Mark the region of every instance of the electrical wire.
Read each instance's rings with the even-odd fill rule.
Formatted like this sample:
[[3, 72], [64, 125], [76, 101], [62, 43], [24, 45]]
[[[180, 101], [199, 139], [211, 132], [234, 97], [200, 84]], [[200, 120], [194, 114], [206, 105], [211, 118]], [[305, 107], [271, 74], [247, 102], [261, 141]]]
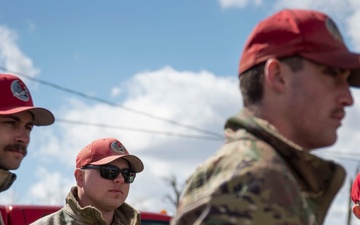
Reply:
[[[91, 100], [103, 103], [114, 107], [118, 107], [131, 112], [134, 113], [141, 115], [146, 116], [153, 119], [161, 121], [181, 127], [200, 132], [204, 134], [207, 134], [217, 138], [223, 138], [223, 135], [215, 132], [210, 131], [190, 125], [182, 124], [177, 121], [156, 116], [149, 113], [137, 110], [127, 107], [124, 106], [120, 104], [117, 104], [101, 98], [93, 96], [68, 88], [62, 86], [46, 81], [40, 79], [34, 78], [24, 73], [19, 72], [10, 70], [3, 66], [0, 66], [0, 69], [6, 72], [9, 72], [28, 79], [45, 85], [65, 92], [85, 98]], [[80, 122], [78, 123], [82, 123], [84, 122]]]
[[321, 156], [328, 156], [332, 158], [340, 159], [350, 161], [356, 162], [360, 162], [360, 155], [356, 153], [350, 152], [345, 153], [339, 152], [320, 152], [322, 153], [317, 153], [314, 155]]
[[74, 124], [88, 126], [92, 126], [104, 128], [118, 129], [122, 129], [124, 130], [138, 132], [156, 134], [170, 136], [174, 136], [187, 138], [200, 139], [215, 141], [224, 140], [219, 138], [215, 139], [214, 137], [205, 136], [193, 135], [184, 134], [174, 133], [163, 131], [159, 131], [143, 129], [134, 128], [118, 126], [104, 124], [76, 121], [61, 119], [57, 119], [57, 121], [61, 121], [59, 122]]

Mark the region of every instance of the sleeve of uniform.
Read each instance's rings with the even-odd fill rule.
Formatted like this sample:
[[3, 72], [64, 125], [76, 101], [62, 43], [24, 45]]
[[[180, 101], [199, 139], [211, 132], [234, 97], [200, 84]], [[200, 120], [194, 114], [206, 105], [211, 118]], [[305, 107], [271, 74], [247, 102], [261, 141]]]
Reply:
[[184, 192], [179, 206], [177, 212], [172, 221], [171, 225], [186, 225], [190, 224], [199, 225], [265, 225], [316, 225], [315, 218], [306, 205], [306, 201], [300, 197], [301, 193], [293, 179], [287, 172], [283, 172], [266, 168], [254, 168], [246, 173], [231, 173], [231, 177], [226, 177], [225, 173], [213, 174], [205, 179], [201, 179], [198, 175], [190, 179]]

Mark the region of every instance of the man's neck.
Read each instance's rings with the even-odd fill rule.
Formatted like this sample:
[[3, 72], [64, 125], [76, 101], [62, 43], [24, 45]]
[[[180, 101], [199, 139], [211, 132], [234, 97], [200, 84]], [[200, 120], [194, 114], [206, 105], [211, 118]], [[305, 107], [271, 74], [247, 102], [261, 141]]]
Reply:
[[109, 225], [112, 223], [114, 215], [114, 211], [109, 211], [105, 212], [101, 211], [102, 216], [106, 223]]

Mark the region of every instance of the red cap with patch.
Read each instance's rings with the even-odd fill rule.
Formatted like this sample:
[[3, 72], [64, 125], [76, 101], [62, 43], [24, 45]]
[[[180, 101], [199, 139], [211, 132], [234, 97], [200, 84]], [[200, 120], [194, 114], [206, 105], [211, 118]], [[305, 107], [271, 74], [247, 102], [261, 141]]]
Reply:
[[94, 141], [82, 149], [78, 154], [76, 160], [76, 168], [80, 168], [89, 164], [96, 165], [102, 165], [107, 164], [119, 158], [122, 158], [128, 161], [132, 170], [137, 173], [143, 171], [144, 167], [142, 161], [137, 157], [133, 155], [130, 155], [126, 148], [122, 144], [121, 142], [114, 138], [103, 138]]
[[8, 74], [0, 74], [0, 115], [9, 115], [18, 113], [24, 111], [28, 111], [32, 113], [34, 117], [33, 124], [39, 126], [51, 125], [54, 121], [54, 117], [52, 113], [48, 110], [43, 108], [34, 107], [33, 103], [32, 98], [28, 89], [22, 80], [16, 76]]
[[353, 53], [348, 50], [336, 25], [330, 17], [320, 12], [311, 10], [285, 9], [267, 18], [259, 23], [253, 30], [246, 43], [240, 60], [239, 69], [239, 76], [250, 68], [263, 62], [272, 57], [279, 58], [297, 55], [321, 64], [341, 69], [347, 69], [352, 71], [349, 81], [351, 86], [360, 86], [360, 55]]

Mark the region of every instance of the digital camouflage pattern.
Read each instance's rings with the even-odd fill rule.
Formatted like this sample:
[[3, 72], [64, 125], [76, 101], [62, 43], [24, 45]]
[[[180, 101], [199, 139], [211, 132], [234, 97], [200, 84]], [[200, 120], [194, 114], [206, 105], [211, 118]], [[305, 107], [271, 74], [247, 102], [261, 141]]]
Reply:
[[345, 169], [331, 161], [327, 161], [306, 152], [300, 147], [286, 139], [271, 125], [265, 121], [252, 116], [245, 108], [237, 115], [229, 119], [225, 125], [226, 143], [216, 154], [199, 166], [190, 178], [182, 195], [176, 214], [170, 225], [289, 225], [322, 225], [334, 197], [343, 184], [345, 176]]
[[[42, 218], [38, 220], [30, 225], [88, 225], [92, 224], [103, 225], [107, 225], [102, 216], [100, 211], [93, 207], [89, 206], [82, 208], [78, 203], [75, 196], [77, 196], [77, 187], [73, 187], [68, 195], [66, 199], [66, 203], [64, 207], [58, 211]], [[141, 221], [139, 212], [134, 209], [129, 205], [124, 202], [120, 207], [115, 210], [113, 222], [112, 221], [111, 225], [140, 225]]]

